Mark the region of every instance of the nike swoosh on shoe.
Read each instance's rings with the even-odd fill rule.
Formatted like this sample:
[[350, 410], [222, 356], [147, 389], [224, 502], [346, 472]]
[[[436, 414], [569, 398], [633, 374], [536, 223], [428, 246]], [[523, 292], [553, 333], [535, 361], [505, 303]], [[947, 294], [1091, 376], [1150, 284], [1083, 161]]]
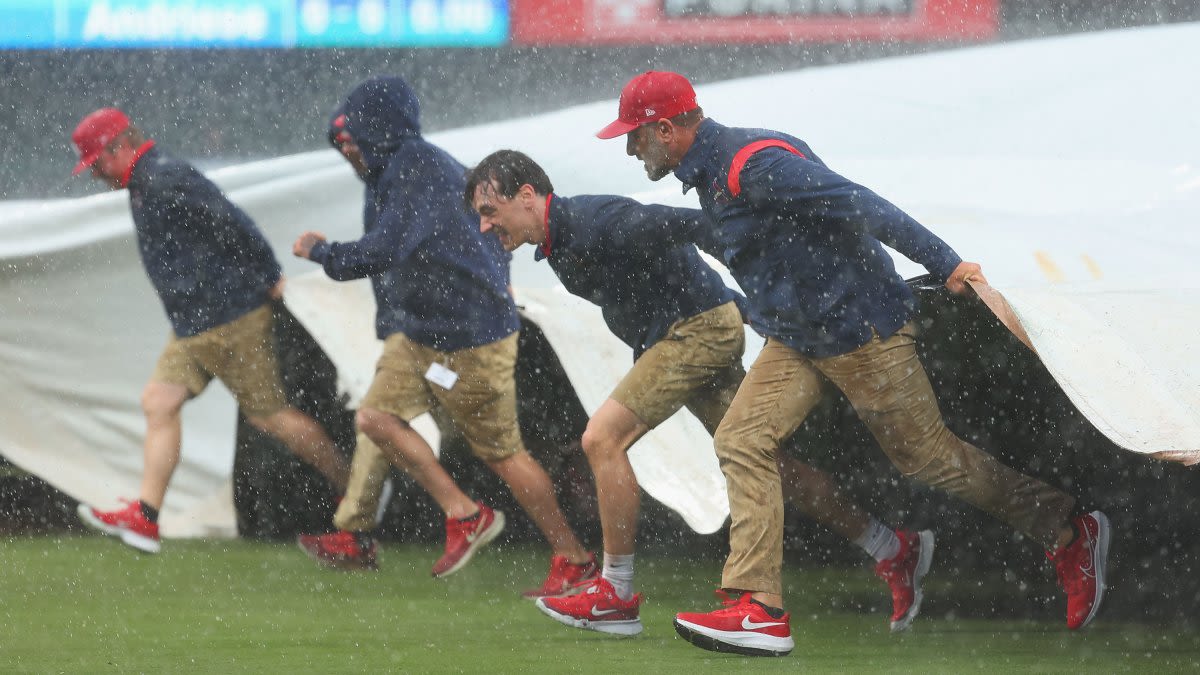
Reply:
[[745, 630], [753, 630], [757, 629], [785, 625], [781, 622], [765, 622], [761, 623], [752, 621], [748, 616], [743, 618], [741, 625]]

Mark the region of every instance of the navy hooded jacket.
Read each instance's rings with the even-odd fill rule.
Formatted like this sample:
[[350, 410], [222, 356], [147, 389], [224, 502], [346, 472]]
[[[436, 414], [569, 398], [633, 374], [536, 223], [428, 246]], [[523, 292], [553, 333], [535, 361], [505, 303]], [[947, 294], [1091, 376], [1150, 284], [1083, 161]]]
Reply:
[[140, 255], [147, 274], [161, 300], [174, 332], [179, 338], [190, 337], [235, 320], [266, 303], [270, 289], [281, 279], [281, 269], [267, 241], [247, 214], [230, 202], [217, 186], [189, 164], [151, 147], [135, 160], [127, 184]]
[[888, 245], [945, 281], [962, 260], [948, 245], [886, 199], [830, 170], [801, 139], [768, 130], [725, 127], [712, 120], [702, 121], [693, 143], [674, 172], [687, 190], [696, 187], [703, 209], [715, 226], [713, 234], [723, 250], [723, 260], [747, 296], [751, 325], [760, 333], [814, 358], [846, 354], [871, 340], [872, 330], [888, 338], [910, 318], [917, 302], [881, 244]]
[[[599, 306], [610, 330], [634, 350], [635, 359], [661, 339], [672, 324], [734, 300], [736, 295], [703, 259], [691, 241], [701, 237], [708, 228], [703, 211], [644, 204], [628, 198], [607, 195], [566, 197], [549, 195], [547, 213], [547, 242], [535, 251], [535, 260], [546, 259], [568, 291]], [[664, 226], [674, 233], [669, 241], [659, 236]]]
[[446, 352], [490, 343], [514, 333], [520, 325], [508, 287], [507, 253], [500, 257], [479, 232], [478, 220], [460, 199], [465, 187], [465, 168], [439, 148], [420, 137], [418, 103], [412, 91], [400, 77], [375, 78], [358, 86], [345, 100], [346, 129], [362, 153], [369, 172], [365, 179], [364, 236], [357, 241], [340, 243], [318, 242], [310, 255], [336, 281], [370, 276], [377, 305], [376, 328], [380, 340], [398, 332], [419, 343]]

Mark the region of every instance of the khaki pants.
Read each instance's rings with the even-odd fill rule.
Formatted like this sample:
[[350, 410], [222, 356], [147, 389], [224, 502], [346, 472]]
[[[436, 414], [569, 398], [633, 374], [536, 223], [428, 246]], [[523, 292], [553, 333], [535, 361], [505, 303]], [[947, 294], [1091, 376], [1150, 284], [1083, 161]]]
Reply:
[[776, 457], [780, 444], [794, 432], [821, 397], [822, 375], [836, 385], [845, 395], [895, 466], [904, 474], [945, 491], [997, 517], [1048, 548], [1054, 547], [1058, 530], [1066, 521], [1075, 500], [1061, 491], [1015, 471], [952, 434], [944, 424], [930, 383], [915, 350], [915, 327], [910, 322], [888, 339], [878, 338], [847, 354], [821, 359], [808, 358], [777, 341], [769, 340], [747, 375], [715, 437], [716, 450], [728, 487], [731, 514], [730, 553], [723, 572], [722, 587], [781, 595], [783, 505]]
[[740, 312], [732, 301], [672, 324], [664, 337], [642, 355], [609, 397], [625, 406], [650, 428], [655, 428], [685, 406], [698, 418], [710, 433], [714, 433], [730, 404], [744, 375], [741, 360], [744, 351], [745, 335]]
[[355, 532], [366, 532], [376, 529], [376, 515], [379, 505], [383, 485], [389, 474], [391, 466], [379, 447], [364, 434], [360, 432], [356, 438], [356, 444], [346, 491], [334, 516], [333, 523], [340, 530]]

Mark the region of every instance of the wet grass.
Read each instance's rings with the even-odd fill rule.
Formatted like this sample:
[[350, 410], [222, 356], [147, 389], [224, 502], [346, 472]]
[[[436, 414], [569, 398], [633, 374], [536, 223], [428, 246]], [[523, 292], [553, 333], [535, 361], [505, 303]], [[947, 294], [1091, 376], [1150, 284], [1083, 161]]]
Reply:
[[638, 562], [646, 633], [635, 639], [618, 639], [568, 628], [548, 620], [518, 594], [544, 573], [544, 553], [532, 549], [508, 547], [489, 550], [451, 580], [431, 580], [428, 569], [438, 552], [425, 547], [391, 546], [382, 553], [379, 573], [347, 574], [318, 569], [292, 545], [235, 541], [168, 541], [158, 557], [141, 556], [109, 539], [85, 536], [0, 539], [0, 672], [603, 672], [607, 673], [771, 671], [947, 673], [986, 672], [1200, 672], [1200, 634], [1190, 628], [1103, 623], [1073, 635], [1056, 623], [921, 616], [908, 636], [890, 636], [883, 612], [837, 610], [883, 594], [866, 569], [790, 571], [787, 580], [796, 650], [785, 659], [756, 659], [703, 652], [676, 638], [670, 622], [675, 611], [713, 608], [711, 592], [720, 571], [715, 563], [644, 556]]

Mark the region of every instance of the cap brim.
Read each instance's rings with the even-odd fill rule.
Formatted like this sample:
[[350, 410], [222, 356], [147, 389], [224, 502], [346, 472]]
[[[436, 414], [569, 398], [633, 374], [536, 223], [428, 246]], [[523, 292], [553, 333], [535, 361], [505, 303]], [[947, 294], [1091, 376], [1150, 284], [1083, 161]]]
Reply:
[[637, 128], [637, 125], [628, 123], [620, 120], [616, 120], [611, 123], [596, 133], [596, 137], [603, 139], [612, 139], [629, 133]]

